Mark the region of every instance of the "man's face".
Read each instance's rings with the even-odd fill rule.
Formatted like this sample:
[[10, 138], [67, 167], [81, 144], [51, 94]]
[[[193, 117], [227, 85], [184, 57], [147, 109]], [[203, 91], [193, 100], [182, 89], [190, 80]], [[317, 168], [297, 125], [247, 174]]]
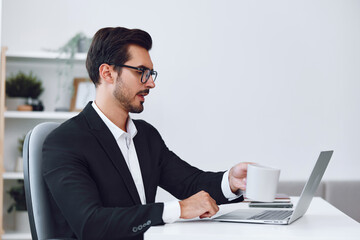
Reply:
[[[124, 67], [122, 69], [116, 80], [116, 84], [113, 93], [114, 96], [118, 101], [124, 109], [125, 111], [133, 113], [140, 113], [144, 110], [143, 104], [145, 100], [145, 96], [149, 93], [149, 89], [156, 87], [153, 80], [151, 76], [145, 84], [141, 83], [141, 77], [142, 73], [136, 70]], [[151, 60], [150, 56], [147, 50], [139, 46], [135, 45], [130, 45], [128, 49], [130, 59], [123, 64], [130, 66], [142, 68], [145, 67], [153, 70], [153, 64]]]

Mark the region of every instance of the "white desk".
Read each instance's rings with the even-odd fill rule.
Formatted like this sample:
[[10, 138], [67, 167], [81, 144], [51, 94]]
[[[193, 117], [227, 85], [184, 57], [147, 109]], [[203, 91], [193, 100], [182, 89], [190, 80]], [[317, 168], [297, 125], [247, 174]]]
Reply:
[[[244, 240], [255, 239], [259, 240], [274, 239], [278, 240], [283, 239], [292, 239], [335, 240], [360, 240], [360, 224], [337, 209], [321, 198], [317, 197], [312, 200], [311, 204], [305, 215], [296, 221], [289, 225], [278, 225], [256, 224], [217, 222], [209, 220], [202, 220], [182, 221], [160, 226], [151, 227], [145, 234], [145, 240], [200, 240], [204, 239], [209, 240], [230, 240], [237, 239]], [[240, 208], [248, 208], [248, 203], [238, 203], [234, 204], [222, 205], [218, 214], [222, 214]], [[299, 197], [293, 197], [292, 201], [295, 205]]]

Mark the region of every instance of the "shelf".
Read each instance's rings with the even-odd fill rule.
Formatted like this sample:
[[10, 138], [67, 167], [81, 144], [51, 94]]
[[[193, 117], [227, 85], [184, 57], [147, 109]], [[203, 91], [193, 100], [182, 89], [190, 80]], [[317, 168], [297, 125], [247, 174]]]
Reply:
[[[68, 60], [70, 56], [69, 54], [64, 54], [66, 53], [61, 54], [57, 52], [43, 51], [31, 51], [21, 52], [7, 51], [6, 53], [6, 57], [10, 59], [27, 59], [48, 60]], [[87, 56], [87, 53], [78, 53], [76, 54], [75, 55], [74, 60], [79, 61], [85, 61]]]
[[3, 174], [3, 178], [6, 179], [10, 180], [15, 179], [13, 180], [20, 179], [24, 179], [24, 175], [23, 172], [4, 172]]
[[2, 240], [29, 240], [33, 239], [31, 237], [31, 233], [22, 233], [10, 232], [10, 231], [2, 235]]
[[4, 117], [7, 118], [11, 118], [30, 119], [68, 119], [73, 117], [77, 115], [79, 113], [77, 112], [53, 112], [47, 111], [43, 112], [29, 111], [5, 111], [4, 113]]

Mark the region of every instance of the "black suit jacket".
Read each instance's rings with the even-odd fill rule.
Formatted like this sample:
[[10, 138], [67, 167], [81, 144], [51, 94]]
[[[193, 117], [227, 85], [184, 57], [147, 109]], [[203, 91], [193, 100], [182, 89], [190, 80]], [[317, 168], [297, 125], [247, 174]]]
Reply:
[[43, 152], [44, 163], [43, 168], [43, 176], [49, 191], [52, 209], [56, 217], [56, 237], [75, 237], [79, 239], [143, 239], [143, 234], [150, 226], [164, 224], [162, 219], [163, 203], [154, 203], [158, 185], [163, 188], [179, 199], [184, 199], [202, 190], [207, 191], [219, 204], [228, 203], [221, 190], [221, 183], [223, 172], [215, 173], [202, 171], [186, 163], [168, 149], [157, 130], [149, 124], [141, 120], [134, 120], [138, 132], [134, 139], [135, 146], [141, 170], [147, 203], [142, 205], [130, 172], [115, 139], [108, 128], [89, 103], [79, 115], [63, 123], [48, 136], [44, 143]]

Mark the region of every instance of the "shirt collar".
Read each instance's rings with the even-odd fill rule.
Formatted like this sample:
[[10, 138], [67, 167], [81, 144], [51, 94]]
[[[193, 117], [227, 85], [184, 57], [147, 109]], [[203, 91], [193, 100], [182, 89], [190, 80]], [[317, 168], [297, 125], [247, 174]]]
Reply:
[[116, 140], [120, 138], [122, 134], [128, 134], [133, 138], [136, 136], [137, 132], [136, 126], [135, 125], [129, 114], [126, 129], [127, 129], [127, 133], [125, 132], [117, 126], [110, 120], [105, 116], [95, 103], [95, 101], [93, 101], [92, 104], [92, 106], [94, 109], [98, 114], [105, 124], [109, 129], [112, 134]]

